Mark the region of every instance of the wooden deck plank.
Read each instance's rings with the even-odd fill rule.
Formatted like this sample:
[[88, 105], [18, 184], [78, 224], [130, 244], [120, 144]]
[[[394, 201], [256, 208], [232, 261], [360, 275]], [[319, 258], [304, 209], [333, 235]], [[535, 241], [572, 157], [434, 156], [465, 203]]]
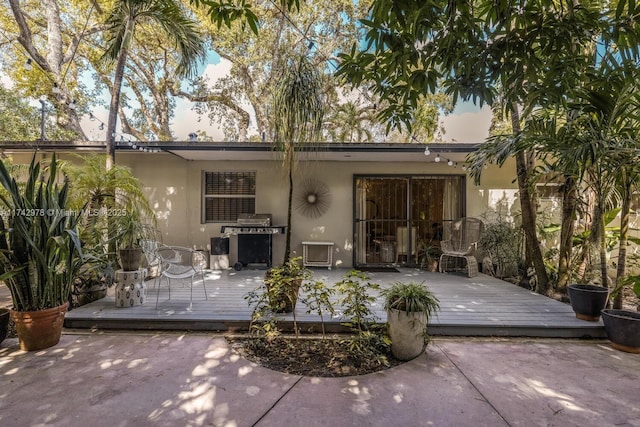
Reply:
[[[441, 311], [431, 319], [429, 332], [434, 335], [565, 337], [581, 337], [588, 336], [601, 338], [606, 336], [601, 322], [588, 322], [576, 319], [570, 306], [483, 274], [472, 278], [457, 274], [432, 273], [408, 268], [396, 273], [369, 273], [372, 282], [378, 283], [384, 288], [398, 281], [413, 280], [427, 284], [440, 301]], [[209, 272], [206, 278], [208, 301], [205, 300], [201, 281], [196, 281], [193, 291], [193, 305], [189, 304], [189, 287], [179, 283], [172, 283], [170, 300], [165, 281], [160, 289], [158, 310], [155, 306], [158, 287], [154, 289], [152, 280], [147, 282], [147, 300], [144, 305], [126, 308], [115, 308], [113, 295], [71, 311], [65, 317], [65, 326], [71, 328], [87, 328], [209, 330], [234, 330], [247, 328], [251, 317], [251, 309], [243, 297], [261, 284], [265, 270], [245, 270], [239, 271]], [[305, 326], [319, 328], [319, 316], [306, 313], [306, 307], [299, 301], [296, 311], [297, 321]], [[348, 270], [330, 270], [320, 269], [315, 271], [315, 278], [330, 283], [337, 283]], [[382, 308], [382, 299], [378, 297], [372, 307], [380, 323], [386, 322], [386, 314]], [[341, 309], [336, 306], [337, 316], [326, 321], [332, 330], [340, 331]], [[283, 326], [294, 320], [291, 314], [281, 315]]]

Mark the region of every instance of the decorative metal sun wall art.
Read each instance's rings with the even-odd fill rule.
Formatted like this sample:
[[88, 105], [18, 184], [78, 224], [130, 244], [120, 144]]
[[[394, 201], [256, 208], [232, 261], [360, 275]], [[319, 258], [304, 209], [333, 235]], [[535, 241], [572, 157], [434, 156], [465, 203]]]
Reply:
[[331, 195], [328, 186], [322, 182], [312, 179], [308, 179], [301, 184], [295, 198], [295, 207], [303, 216], [311, 218], [317, 218], [323, 215], [328, 209], [331, 203]]

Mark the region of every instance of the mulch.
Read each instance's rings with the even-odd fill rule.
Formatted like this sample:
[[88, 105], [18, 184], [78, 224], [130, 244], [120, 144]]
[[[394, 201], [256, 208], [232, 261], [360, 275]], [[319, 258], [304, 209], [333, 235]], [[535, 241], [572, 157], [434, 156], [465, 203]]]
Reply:
[[339, 377], [361, 375], [382, 371], [404, 363], [395, 359], [390, 353], [385, 354], [388, 364], [384, 364], [373, 358], [358, 357], [350, 351], [348, 341], [333, 337], [323, 339], [315, 337], [280, 337], [268, 340], [246, 336], [227, 338], [233, 350], [244, 358], [259, 365], [273, 370], [290, 374], [314, 377]]

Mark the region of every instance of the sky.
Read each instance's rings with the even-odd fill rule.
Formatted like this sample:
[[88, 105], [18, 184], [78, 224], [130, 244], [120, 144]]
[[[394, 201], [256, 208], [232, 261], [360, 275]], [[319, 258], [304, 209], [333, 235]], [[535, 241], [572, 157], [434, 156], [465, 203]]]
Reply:
[[471, 103], [459, 103], [452, 113], [440, 119], [443, 124], [445, 129], [445, 133], [443, 138], [444, 142], [479, 143], [484, 141], [489, 135], [489, 130], [491, 123], [492, 115], [490, 107], [486, 106], [480, 108]]
[[[482, 142], [488, 135], [491, 122], [491, 112], [489, 107], [485, 106], [481, 109], [471, 103], [459, 103], [453, 112], [447, 116], [442, 116], [441, 120], [445, 128], [444, 142]], [[206, 116], [202, 121], [198, 121], [198, 115], [190, 110], [189, 103], [180, 102], [176, 115], [173, 121], [175, 134], [178, 139], [188, 139], [188, 134], [200, 130], [206, 130], [208, 135], [218, 135], [222, 140], [222, 132], [208, 125]], [[223, 60], [214, 64], [210, 62], [202, 71], [203, 75], [209, 78], [212, 82], [228, 73], [232, 65], [227, 61]]]
[[[489, 107], [480, 108], [471, 103], [464, 103], [460, 102], [452, 113], [446, 116], [441, 116], [441, 122], [445, 130], [442, 142], [477, 143], [482, 142], [488, 136], [491, 119], [491, 112]], [[209, 124], [206, 116], [201, 117], [195, 112], [191, 110], [191, 102], [183, 100], [177, 100], [175, 115], [172, 121], [172, 127], [176, 140], [189, 140], [188, 135], [193, 132], [204, 131], [210, 136], [217, 140], [223, 140], [223, 132], [215, 125]], [[202, 65], [199, 70], [200, 75], [207, 77], [212, 83], [219, 78], [228, 74], [231, 68], [231, 63], [215, 55], [207, 58], [207, 63]], [[100, 122], [107, 123], [107, 110], [103, 108], [97, 108], [92, 111], [98, 120], [91, 121], [88, 116], [84, 117], [81, 122], [83, 128], [91, 140], [105, 140], [105, 130], [99, 130]]]

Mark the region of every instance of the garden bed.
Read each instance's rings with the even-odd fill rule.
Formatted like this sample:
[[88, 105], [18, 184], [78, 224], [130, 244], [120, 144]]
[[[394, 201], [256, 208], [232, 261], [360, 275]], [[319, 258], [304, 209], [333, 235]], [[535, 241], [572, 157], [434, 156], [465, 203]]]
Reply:
[[319, 377], [338, 377], [362, 375], [385, 370], [403, 363], [393, 358], [390, 352], [379, 354], [385, 357], [387, 364], [382, 363], [374, 358], [354, 355], [350, 348], [352, 341], [336, 337], [322, 339], [313, 337], [279, 337], [268, 340], [263, 338], [256, 338], [248, 337], [231, 337], [227, 339], [233, 350], [246, 359], [259, 365], [273, 370], [290, 374]]

